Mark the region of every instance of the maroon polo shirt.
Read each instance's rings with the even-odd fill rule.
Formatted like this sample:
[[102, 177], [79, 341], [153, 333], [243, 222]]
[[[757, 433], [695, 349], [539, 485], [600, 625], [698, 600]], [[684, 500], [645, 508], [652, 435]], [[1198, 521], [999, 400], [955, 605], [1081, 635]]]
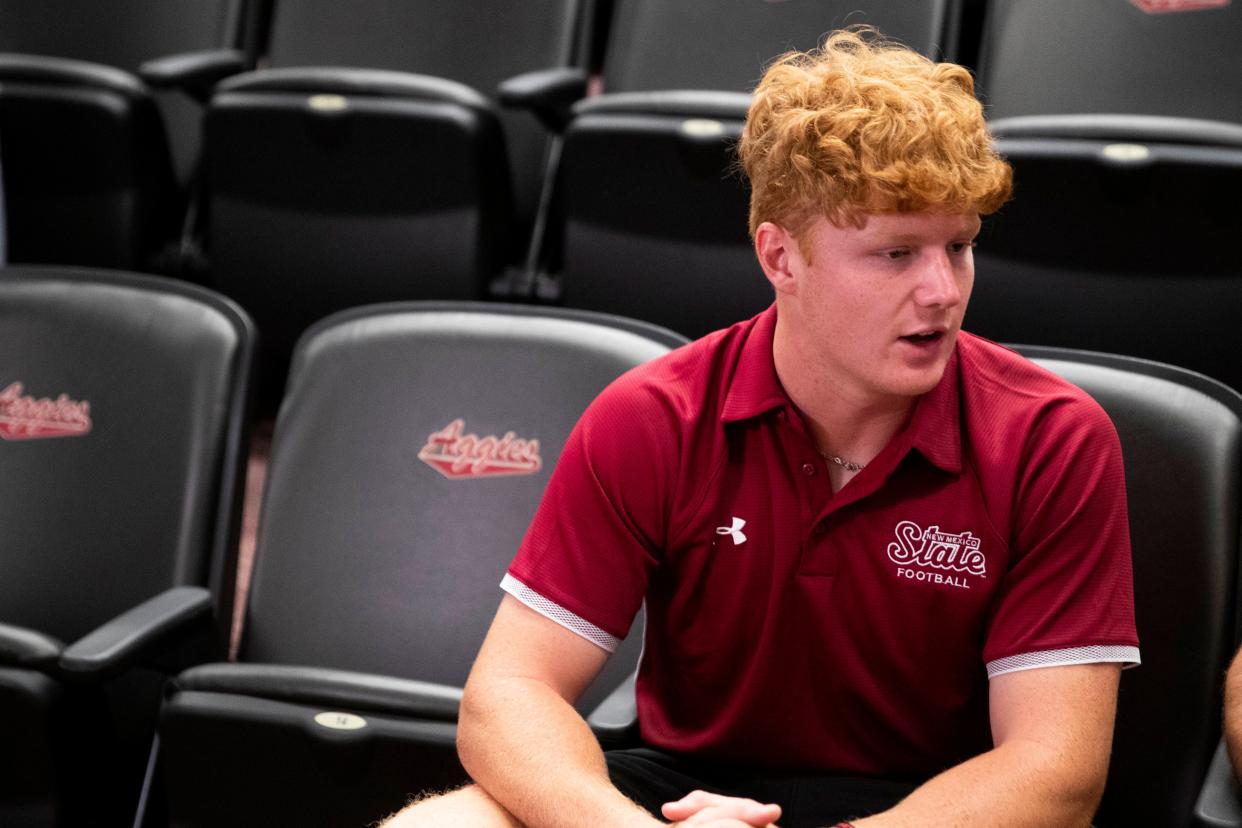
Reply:
[[772, 352], [776, 307], [627, 373], [596, 398], [568, 440], [531, 527], [501, 587], [529, 606], [610, 651], [624, 637], [644, 599], [648, 616], [636, 695], [642, 736], [652, 747], [791, 771], [923, 778], [990, 748], [988, 677], [1027, 668], [1095, 662], [1137, 663], [1128, 526], [1120, 445], [1110, 420], [1087, 394], [1005, 348], [963, 332], [939, 385], [919, 399], [907, 426], [839, 492], [833, 494], [826, 465], [775, 373]]

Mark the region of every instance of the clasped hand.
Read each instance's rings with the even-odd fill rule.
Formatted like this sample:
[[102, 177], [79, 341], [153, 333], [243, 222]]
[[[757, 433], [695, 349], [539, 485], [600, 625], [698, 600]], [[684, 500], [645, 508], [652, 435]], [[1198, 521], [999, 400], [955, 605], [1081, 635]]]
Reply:
[[676, 825], [700, 828], [779, 828], [775, 824], [781, 813], [780, 805], [773, 804], [763, 804], [751, 799], [719, 795], [700, 790], [696, 790], [676, 802], [665, 803], [662, 807], [662, 814]]

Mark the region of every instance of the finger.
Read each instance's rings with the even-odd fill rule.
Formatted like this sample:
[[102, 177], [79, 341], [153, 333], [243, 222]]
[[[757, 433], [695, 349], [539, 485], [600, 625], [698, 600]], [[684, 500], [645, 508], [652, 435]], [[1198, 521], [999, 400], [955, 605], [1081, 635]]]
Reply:
[[759, 803], [752, 799], [715, 794], [700, 790], [696, 790], [676, 802], [665, 803], [661, 810], [665, 818], [675, 821], [684, 820], [692, 820], [696, 824], [704, 823], [710, 819], [721, 818], [740, 820], [750, 826], [765, 826], [779, 818], [781, 811], [779, 805]]
[[674, 820], [683, 820], [706, 807], [725, 801], [726, 797], [701, 790], [695, 790], [676, 801], [665, 803], [662, 807], [662, 813], [666, 818]]
[[709, 805], [684, 820], [687, 825], [712, 825], [719, 821], [726, 822], [736, 822], [754, 828], [763, 828], [774, 822], [780, 815], [780, 807], [775, 805], [765, 805], [749, 800], [734, 799], [720, 804]]

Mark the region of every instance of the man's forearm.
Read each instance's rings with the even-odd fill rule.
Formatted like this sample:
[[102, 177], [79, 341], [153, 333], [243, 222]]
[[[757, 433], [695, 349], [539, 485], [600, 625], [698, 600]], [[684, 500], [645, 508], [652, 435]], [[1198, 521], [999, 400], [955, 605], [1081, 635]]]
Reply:
[[532, 679], [508, 676], [469, 687], [462, 706], [458, 740], [459, 753], [466, 770], [489, 795], [530, 828], [553, 828], [588, 825], [644, 828], [662, 824], [626, 798], [610, 783], [603, 753], [586, 723], [577, 712], [548, 686]]
[[1005, 826], [1009, 828], [1069, 828], [1089, 825], [1103, 791], [1103, 782], [1066, 765], [1063, 758], [1044, 746], [1031, 742], [1015, 741], [996, 748], [937, 775], [888, 812], [852, 822], [858, 828], [891, 828], [951, 826]]

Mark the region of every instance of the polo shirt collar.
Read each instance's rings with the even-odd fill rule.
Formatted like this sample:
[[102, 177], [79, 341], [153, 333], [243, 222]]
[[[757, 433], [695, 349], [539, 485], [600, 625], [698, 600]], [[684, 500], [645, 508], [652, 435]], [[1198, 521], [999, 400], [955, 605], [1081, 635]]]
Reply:
[[757, 316], [743, 344], [731, 378], [720, 416], [721, 422], [728, 423], [753, 418], [772, 410], [792, 404], [777, 378], [773, 358], [773, 343], [777, 315], [775, 302], [769, 308]]
[[931, 463], [944, 471], [956, 474], [961, 472], [961, 433], [960, 410], [959, 350], [956, 346], [948, 361], [942, 378], [938, 384], [919, 399], [906, 430], [911, 446], [919, 451]]
[[[756, 417], [776, 409], [793, 406], [776, 375], [772, 351], [777, 313], [775, 303], [757, 317], [741, 349], [719, 418], [726, 424]], [[955, 347], [940, 382], [918, 400], [910, 422], [897, 439], [920, 452], [932, 464], [949, 473], [961, 473], [961, 446], [959, 372], [959, 351]]]

